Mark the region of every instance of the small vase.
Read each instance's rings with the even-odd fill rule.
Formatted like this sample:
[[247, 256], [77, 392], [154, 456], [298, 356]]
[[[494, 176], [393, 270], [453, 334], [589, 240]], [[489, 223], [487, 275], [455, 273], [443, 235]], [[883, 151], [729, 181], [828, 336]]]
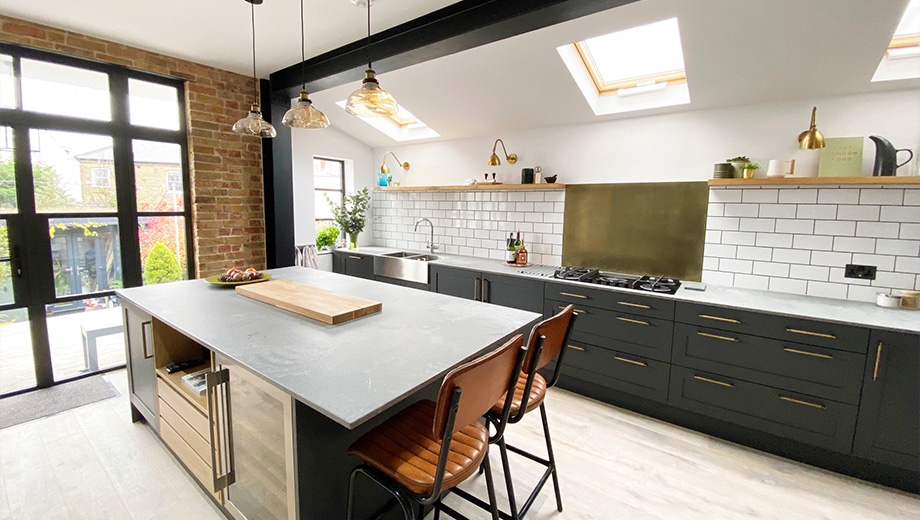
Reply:
[[358, 242], [358, 233], [350, 233], [348, 236], [349, 240], [348, 247], [350, 249], [357, 249], [358, 247], [357, 240]]
[[743, 178], [746, 179], [753, 179], [755, 175], [756, 169], [744, 168], [743, 171]]

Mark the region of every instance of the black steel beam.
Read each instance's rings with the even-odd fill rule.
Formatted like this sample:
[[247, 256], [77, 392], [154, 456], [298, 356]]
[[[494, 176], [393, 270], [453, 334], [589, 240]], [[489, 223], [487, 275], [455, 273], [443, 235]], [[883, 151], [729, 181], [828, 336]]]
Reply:
[[[380, 74], [466, 50], [538, 29], [631, 3], [639, 0], [464, 0], [371, 36], [371, 53], [374, 69]], [[303, 83], [310, 93], [361, 80], [367, 66], [366, 39], [362, 39], [306, 60], [303, 65], [304, 75], [300, 62], [270, 74], [273, 98], [286, 101], [296, 97]]]

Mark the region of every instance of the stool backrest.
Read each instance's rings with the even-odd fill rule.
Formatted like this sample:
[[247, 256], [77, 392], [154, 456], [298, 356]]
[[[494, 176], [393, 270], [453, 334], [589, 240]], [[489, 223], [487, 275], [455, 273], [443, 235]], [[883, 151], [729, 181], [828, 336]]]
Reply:
[[[567, 341], [575, 316], [573, 305], [569, 305], [557, 314], [535, 325], [528, 340], [527, 355], [523, 364], [523, 371], [529, 374], [545, 366], [558, 356], [563, 350]], [[542, 348], [537, 348], [541, 335], [543, 339]], [[539, 357], [534, 359], [535, 354]]]
[[[433, 431], [436, 438], [440, 440], [471, 424], [489, 411], [499, 399], [509, 393], [509, 388], [513, 389], [512, 382], [518, 379], [523, 358], [521, 354], [523, 343], [523, 335], [517, 335], [497, 349], [456, 368], [446, 375], [438, 394]], [[461, 392], [456, 412], [451, 421], [451, 407], [455, 405], [453, 395], [458, 388]]]

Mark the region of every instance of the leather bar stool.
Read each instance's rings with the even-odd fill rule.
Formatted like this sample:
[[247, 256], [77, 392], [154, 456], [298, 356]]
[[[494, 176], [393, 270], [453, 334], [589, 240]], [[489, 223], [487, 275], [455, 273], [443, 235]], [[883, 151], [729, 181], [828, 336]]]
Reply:
[[[547, 390], [555, 385], [559, 378], [568, 339], [577, 317], [573, 305], [569, 305], [556, 315], [535, 325], [530, 335], [521, 372], [513, 394], [510, 413], [506, 423], [513, 424], [521, 421], [528, 412], [539, 408], [541, 416], [547, 452], [547, 460], [516, 447], [506, 444], [503, 434], [496, 434], [490, 441], [498, 444], [509, 498], [510, 516], [501, 512], [501, 516], [517, 520], [524, 517], [550, 476], [552, 476], [558, 512], [563, 510], [556, 463], [554, 457], [544, 401]], [[508, 458], [508, 450], [545, 466], [546, 470], [520, 509], [517, 508]], [[487, 416], [491, 423], [498, 425], [508, 404], [507, 396], [497, 401]], [[554, 360], [555, 366], [548, 382], [538, 371]]]
[[506, 403], [490, 421], [502, 433], [511, 411], [515, 388], [525, 356], [522, 336], [518, 335], [494, 351], [458, 367], [446, 375], [438, 393], [437, 402], [426, 400], [415, 403], [368, 432], [351, 445], [348, 452], [363, 462], [351, 472], [347, 519], [353, 519], [356, 477], [363, 475], [386, 490], [395, 498], [407, 520], [420, 520], [426, 506], [434, 505], [436, 519], [442, 511], [462, 520], [466, 518], [442, 503], [440, 499], [482, 467], [486, 474], [490, 510], [493, 520], [500, 519], [488, 457], [489, 427], [478, 420], [495, 409], [495, 402], [501, 399]]

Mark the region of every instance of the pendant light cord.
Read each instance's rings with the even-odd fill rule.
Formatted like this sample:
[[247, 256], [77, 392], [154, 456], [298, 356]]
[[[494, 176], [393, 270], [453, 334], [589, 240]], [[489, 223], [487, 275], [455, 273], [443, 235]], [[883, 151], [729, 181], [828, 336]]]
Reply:
[[301, 74], [302, 76], [302, 90], [305, 91], [305, 81], [306, 77], [305, 72], [305, 32], [304, 9], [304, 1], [300, 0], [301, 33], [302, 41], [301, 49], [302, 51]]
[[252, 42], [253, 69], [254, 87], [254, 100], [253, 104], [258, 106], [258, 79], [256, 75], [256, 39], [254, 15], [254, 3], [250, 3], [251, 7]]
[[368, 69], [372, 69], [370, 48], [371, 46], [371, 0], [366, 0], [367, 4], [367, 51]]

